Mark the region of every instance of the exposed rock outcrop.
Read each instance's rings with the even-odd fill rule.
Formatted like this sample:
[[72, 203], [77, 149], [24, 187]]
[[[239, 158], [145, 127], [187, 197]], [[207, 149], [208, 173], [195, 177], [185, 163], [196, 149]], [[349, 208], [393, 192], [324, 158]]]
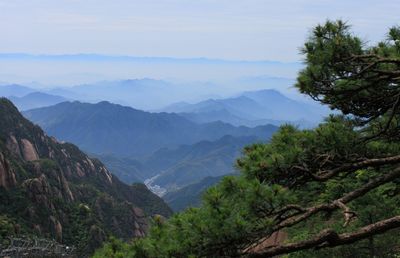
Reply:
[[41, 206], [46, 209], [54, 211], [55, 209], [54, 205], [53, 204], [50, 199], [51, 195], [50, 187], [46, 177], [43, 173], [42, 175], [41, 175], [37, 178], [29, 179], [24, 181], [22, 185], [25, 188], [28, 195], [32, 202], [37, 204]]
[[17, 140], [14, 135], [11, 134], [8, 138], [6, 144], [7, 147], [9, 151], [15, 155], [20, 156], [21, 156], [21, 152], [19, 146], [19, 144]]
[[51, 228], [53, 235], [54, 235], [56, 240], [61, 243], [63, 238], [62, 237], [62, 226], [60, 222], [54, 216], [50, 216], [49, 219], [51, 223]]
[[29, 140], [25, 139], [21, 139], [21, 146], [23, 158], [27, 161], [31, 161], [38, 160], [39, 158], [36, 149], [32, 143]]
[[4, 188], [8, 189], [16, 185], [17, 182], [16, 179], [14, 170], [10, 167], [10, 165], [1, 152], [0, 154], [0, 187], [4, 187]]

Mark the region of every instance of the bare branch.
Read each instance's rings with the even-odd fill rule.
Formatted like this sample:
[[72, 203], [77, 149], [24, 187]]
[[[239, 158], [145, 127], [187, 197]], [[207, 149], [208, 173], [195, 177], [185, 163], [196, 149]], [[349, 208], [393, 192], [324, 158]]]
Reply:
[[400, 155], [396, 155], [398, 156], [394, 156], [382, 158], [369, 159], [354, 163], [348, 163], [334, 169], [330, 170], [321, 171], [316, 174], [313, 175], [313, 178], [319, 181], [325, 181], [333, 177], [342, 172], [349, 172], [368, 167], [375, 167], [392, 164], [400, 163]]
[[352, 211], [351, 210], [349, 207], [340, 201], [336, 201], [337, 205], [342, 209], [343, 209], [343, 213], [344, 215], [345, 221], [343, 226], [346, 227], [351, 221], [357, 217], [356, 213]]
[[375, 178], [371, 180], [367, 183], [353, 191], [346, 194], [342, 197], [327, 204], [323, 204], [315, 206], [305, 209], [303, 213], [299, 214], [289, 217], [285, 220], [280, 223], [273, 228], [272, 233], [282, 229], [286, 227], [290, 227], [301, 222], [318, 213], [324, 211], [332, 211], [338, 209], [342, 204], [346, 204], [355, 199], [364, 195], [370, 191], [381, 185], [400, 177], [400, 166], [391, 172]]
[[349, 233], [338, 234], [334, 231], [330, 229], [324, 231], [312, 238], [307, 240], [289, 244], [269, 247], [258, 253], [249, 254], [249, 257], [253, 258], [262, 257], [270, 257], [282, 254], [286, 254], [291, 253], [297, 251], [316, 248], [333, 247], [337, 246], [350, 244], [367, 238], [378, 234], [385, 233], [386, 231], [400, 227], [400, 216], [396, 216], [389, 219], [383, 220], [366, 226], [356, 231]]
[[[275, 221], [277, 222], [276, 226], [264, 233], [264, 236], [243, 248], [244, 253], [251, 252], [257, 243], [261, 242], [269, 238], [273, 233], [295, 225], [308, 219], [314, 215], [323, 212], [330, 212], [339, 209], [344, 209], [345, 219], [344, 226], [347, 226], [350, 221], [355, 218], [356, 214], [349, 209], [346, 205], [347, 203], [364, 195], [377, 187], [400, 177], [400, 166], [391, 172], [375, 178], [371, 180], [367, 183], [355, 190], [346, 194], [340, 198], [328, 203], [307, 208], [303, 208], [297, 205], [288, 205], [280, 209], [276, 214]], [[284, 217], [282, 217], [285, 213], [294, 209], [295, 212]]]

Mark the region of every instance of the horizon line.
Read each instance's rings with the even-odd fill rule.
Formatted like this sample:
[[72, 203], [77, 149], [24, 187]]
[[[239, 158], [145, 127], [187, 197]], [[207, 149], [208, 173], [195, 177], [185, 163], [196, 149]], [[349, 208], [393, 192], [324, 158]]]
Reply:
[[19, 52], [0, 52], [0, 59], [20, 59], [24, 58], [29, 59], [44, 59], [51, 60], [62, 59], [69, 60], [82, 58], [86, 61], [101, 61], [107, 59], [111, 59], [114, 61], [166, 61], [185, 62], [185, 61], [202, 63], [200, 62], [227, 63], [237, 63], [260, 64], [301, 64], [301, 61], [289, 61], [291, 62], [272, 60], [252, 60], [230, 59], [219, 58], [201, 57], [182, 57], [160, 56], [145, 56], [123, 55], [100, 54], [98, 53], [79, 53], [57, 54], [38, 54]]

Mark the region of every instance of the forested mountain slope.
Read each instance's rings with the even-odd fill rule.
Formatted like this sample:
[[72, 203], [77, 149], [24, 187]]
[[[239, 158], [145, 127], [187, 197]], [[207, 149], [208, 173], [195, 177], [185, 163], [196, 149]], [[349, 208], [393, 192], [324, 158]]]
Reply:
[[148, 216], [159, 214], [166, 216], [171, 215], [171, 210], [161, 199], [153, 194], [143, 185], [128, 186], [120, 181], [98, 160], [90, 158], [75, 146], [68, 143], [60, 143], [54, 138], [48, 137], [40, 128], [24, 118], [9, 100], [1, 97], [0, 102], [0, 216], [2, 224], [10, 225], [7, 229], [0, 231], [0, 240], [15, 234], [35, 235], [47, 238], [53, 238], [62, 243], [76, 246], [81, 256], [85, 256], [98, 247], [110, 234], [126, 239], [143, 236], [148, 228]]
[[266, 139], [278, 128], [271, 125], [260, 126], [253, 128], [243, 127], [236, 127], [226, 123], [218, 122], [199, 124], [195, 123], [175, 114], [159, 113], [150, 113], [106, 102], [91, 104], [76, 102], [65, 102], [53, 106], [31, 110], [23, 113], [27, 118], [41, 126], [48, 134], [56, 137], [61, 140], [73, 142], [86, 151], [98, 154], [113, 154], [119, 157], [140, 156], [148, 155], [163, 147], [176, 147], [183, 144], [192, 144], [202, 140], [216, 140], [225, 135], [240, 136], [255, 136]]

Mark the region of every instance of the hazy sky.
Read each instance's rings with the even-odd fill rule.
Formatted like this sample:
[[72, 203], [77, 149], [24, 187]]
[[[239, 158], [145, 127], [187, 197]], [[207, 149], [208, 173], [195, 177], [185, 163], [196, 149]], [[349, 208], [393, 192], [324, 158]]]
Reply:
[[229, 59], [300, 61], [299, 50], [311, 27], [328, 19], [342, 18], [352, 24], [356, 32], [369, 40], [376, 41], [385, 36], [388, 27], [399, 24], [400, 0], [212, 0], [30, 0], [0, 0], [0, 52], [20, 52], [37, 54], [92, 53], [115, 55], [186, 57], [203, 57]]

